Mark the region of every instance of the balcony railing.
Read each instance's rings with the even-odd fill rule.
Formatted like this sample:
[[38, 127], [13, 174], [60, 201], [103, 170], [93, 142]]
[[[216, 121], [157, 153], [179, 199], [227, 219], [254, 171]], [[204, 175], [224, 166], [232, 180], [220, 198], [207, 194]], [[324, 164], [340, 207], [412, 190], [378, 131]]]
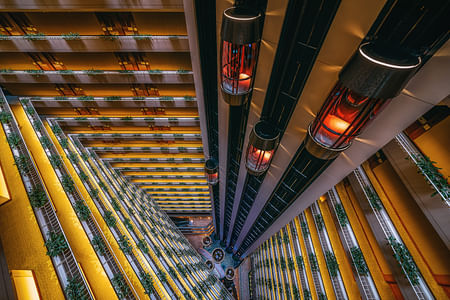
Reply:
[[402, 132], [396, 136], [395, 139], [405, 153], [407, 153], [410, 159], [417, 167], [435, 191], [450, 208], [450, 187], [447, 180], [440, 174], [438, 170], [420, 151], [409, 138], [405, 133]]
[[[354, 174], [365, 195], [380, 226], [394, 253], [394, 257], [404, 255], [399, 251], [398, 244], [403, 249], [407, 249], [384, 207], [380, 202], [375, 206], [373, 201], [370, 201], [371, 197], [370, 194], [376, 193], [362, 167], [361, 166], [354, 170]], [[403, 264], [399, 262], [402, 270], [410, 284], [418, 300], [419, 299], [434, 299], [434, 298], [422, 275], [414, 262], [411, 256], [407, 265]], [[413, 269], [413, 273], [409, 271]], [[410, 255], [408, 251], [408, 255]]]
[[20, 138], [16, 146], [11, 149], [15, 158], [21, 157], [25, 159], [21, 162], [27, 165], [25, 169], [22, 165], [22, 170], [19, 170], [25, 188], [28, 194], [37, 189], [43, 191], [47, 200], [43, 206], [32, 208], [44, 239], [46, 242], [50, 241], [49, 233], [53, 233], [57, 236], [62, 236], [67, 248], [55, 256], [50, 256], [60, 282], [66, 294], [68, 293], [73, 280], [75, 280], [75, 284], [79, 285], [78, 296], [90, 299], [94, 299], [86, 280], [77, 262], [59, 221], [53, 206], [47, 193], [42, 180], [28, 150], [14, 117], [4, 96], [2, 91], [0, 91], [0, 114], [10, 116], [2, 120], [2, 125], [4, 130], [7, 135], [14, 134]]

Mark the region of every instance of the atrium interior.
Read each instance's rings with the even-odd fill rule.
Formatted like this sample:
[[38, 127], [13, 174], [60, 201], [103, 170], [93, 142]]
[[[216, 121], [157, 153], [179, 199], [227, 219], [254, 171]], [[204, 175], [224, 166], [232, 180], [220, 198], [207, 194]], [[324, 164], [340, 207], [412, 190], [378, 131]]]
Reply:
[[450, 53], [449, 30], [450, 2], [446, 0], [218, 0], [0, 0], [0, 299], [92, 299], [213, 300], [450, 299]]

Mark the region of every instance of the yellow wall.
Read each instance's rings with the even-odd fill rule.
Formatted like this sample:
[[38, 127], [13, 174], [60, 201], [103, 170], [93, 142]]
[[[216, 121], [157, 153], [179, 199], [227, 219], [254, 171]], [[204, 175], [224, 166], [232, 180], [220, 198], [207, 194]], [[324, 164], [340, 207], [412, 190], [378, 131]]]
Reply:
[[43, 299], [63, 299], [64, 297], [57, 276], [50, 258], [46, 254], [47, 250], [44, 244], [44, 240], [37, 223], [25, 189], [20, 176], [14, 163], [14, 160], [5, 136], [4, 131], [0, 128], [0, 148], [2, 152], [0, 156], [0, 162], [5, 171], [5, 179], [10, 191], [12, 200], [6, 203], [0, 207], [0, 233], [5, 255], [9, 269], [26, 270], [33, 270], [36, 277], [40, 292]]
[[444, 290], [437, 283], [433, 275], [437, 275], [450, 277], [450, 262], [448, 259], [448, 250], [431, 225], [426, 219], [419, 207], [418, 207], [389, 162], [386, 161], [373, 169], [373, 174], [367, 168], [366, 171], [383, 203], [391, 219], [405, 244], [412, 255], [425, 280], [436, 297], [440, 299], [446, 296]]
[[385, 260], [383, 255], [373, 234], [361, 208], [358, 203], [353, 192], [349, 186], [346, 187], [342, 182], [336, 185], [336, 187], [339, 197], [344, 207], [350, 223], [366, 262], [379, 294], [382, 299], [395, 299], [391, 286], [396, 284], [393, 280], [393, 276], [388, 264]]
[[39, 291], [36, 284], [35, 279], [31, 270], [11, 270], [11, 275], [15, 290], [17, 299], [20, 300], [40, 300]]
[[331, 282], [331, 278], [329, 273], [324, 254], [320, 245], [320, 241], [318, 235], [310, 208], [307, 208], [304, 212], [313, 244], [315, 255], [316, 256], [320, 271], [320, 273], [324, 286], [327, 298], [328, 299], [336, 299], [333, 287]]
[[431, 160], [436, 162], [438, 167], [442, 168], [441, 172], [447, 179], [450, 175], [450, 156], [448, 150], [450, 147], [449, 128], [450, 130], [450, 118], [448, 117], [442, 121], [437, 124], [417, 138], [414, 141], [418, 147], [426, 156], [430, 157]]
[[92, 290], [94, 295], [99, 299], [117, 299], [115, 292], [84, 230], [65, 192], [38, 139], [20, 104], [11, 106], [22, 132], [27, 145], [39, 170], [51, 198], [56, 209], [59, 220], [74, 254], [76, 259], [81, 265]]
[[318, 205], [322, 214], [324, 223], [338, 263], [339, 265], [339, 270], [341, 274], [345, 287], [349, 299], [360, 299], [359, 290], [352, 272], [351, 265], [345, 253], [339, 234], [332, 218], [332, 216], [326, 201], [324, 202], [319, 200]]
[[6, 182], [3, 169], [0, 164], [0, 205], [1, 205], [10, 200], [10, 195]]

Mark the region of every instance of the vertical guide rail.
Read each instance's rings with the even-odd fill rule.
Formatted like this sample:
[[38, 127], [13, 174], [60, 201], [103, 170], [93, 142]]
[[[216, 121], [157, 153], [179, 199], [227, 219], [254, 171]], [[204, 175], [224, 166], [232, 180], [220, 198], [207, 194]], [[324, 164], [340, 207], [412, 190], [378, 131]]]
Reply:
[[14, 133], [20, 137], [20, 141], [18, 146], [11, 150], [15, 158], [23, 155], [27, 161], [28, 171], [19, 171], [25, 188], [28, 194], [35, 188], [39, 188], [44, 191], [48, 200], [45, 205], [39, 208], [33, 207], [33, 211], [43, 236], [44, 240], [48, 241], [48, 234], [52, 232], [63, 236], [68, 247], [60, 254], [51, 258], [60, 283], [65, 293], [71, 279], [77, 279], [82, 284], [79, 291], [79, 295], [88, 299], [94, 299], [92, 294], [75, 258], [69, 243], [56, 214], [39, 174], [37, 168], [25, 143], [14, 116], [11, 111], [2, 90], [0, 90], [0, 113], [5, 114], [9, 114], [11, 117], [10, 121], [2, 123], [3, 128], [6, 135]]
[[[376, 193], [370, 182], [370, 181], [361, 166], [360, 166], [352, 172], [356, 175], [357, 180], [361, 187], [366, 199], [369, 203], [376, 218], [387, 240], [388, 239], [393, 238], [396, 242], [406, 247], [396, 229], [383, 205], [380, 202], [381, 209], [377, 210], [372, 204], [369, 200], [369, 195], [367, 194], [367, 190], [370, 190], [374, 193]], [[417, 297], [417, 299], [434, 299], [434, 297], [429, 289], [420, 272], [416, 266], [418, 278], [417, 277], [418, 283], [414, 284], [411, 278], [407, 274], [408, 274], [402, 264], [401, 267]], [[390, 242], [392, 250], [394, 254], [398, 254], [396, 250]]]
[[[365, 275], [360, 274], [357, 269], [356, 271], [362, 292], [362, 296], [365, 296], [365, 299], [370, 300], [379, 300], [380, 298], [370, 272]], [[356, 261], [351, 251], [352, 247], [360, 248], [351, 226], [349, 223], [344, 226], [342, 226], [340, 222], [338, 222], [344, 239], [344, 244], [347, 248], [353, 263], [356, 267]], [[336, 214], [336, 209], [335, 211], [336, 204], [341, 204], [339, 196], [334, 186], [328, 193], [328, 197], [333, 208], [334, 213]], [[364, 263], [366, 263], [364, 258]]]

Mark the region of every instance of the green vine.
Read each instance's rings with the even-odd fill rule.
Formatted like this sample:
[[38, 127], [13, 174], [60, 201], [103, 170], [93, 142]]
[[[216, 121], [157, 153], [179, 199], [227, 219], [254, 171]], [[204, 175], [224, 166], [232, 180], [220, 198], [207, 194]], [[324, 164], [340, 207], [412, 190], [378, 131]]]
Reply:
[[46, 148], [50, 148], [52, 144], [51, 140], [46, 136], [42, 136], [40, 139], [40, 141], [43, 147]]
[[302, 221], [300, 223], [302, 232], [305, 237], [307, 237], [309, 234], [309, 230], [307, 226], [306, 222]]
[[12, 148], [16, 148], [17, 150], [20, 144], [21, 140], [21, 136], [15, 133], [10, 133], [7, 138], [8, 142], [11, 147]]
[[91, 215], [91, 213], [89, 209], [85, 204], [83, 201], [79, 200], [77, 201], [76, 202], [74, 208], [80, 220], [85, 221], [87, 221]]
[[130, 292], [130, 290], [124, 279], [122, 274], [118, 273], [119, 274], [114, 274], [113, 279], [112, 277], [111, 282], [117, 295], [119, 299], [123, 299], [127, 297]]
[[310, 291], [306, 289], [303, 289], [304, 299], [306, 300], [310, 300], [312, 299]]
[[47, 196], [45, 192], [42, 188], [36, 187], [29, 192], [28, 197], [29, 195], [30, 204], [35, 208], [39, 208], [43, 206], [47, 203], [48, 199]]
[[366, 276], [369, 274], [369, 270], [366, 263], [362, 252], [360, 248], [356, 247], [351, 247], [350, 250], [353, 259], [353, 263], [359, 275]]
[[332, 277], [336, 277], [339, 269], [339, 266], [336, 258], [334, 254], [335, 253], [329, 252], [331, 251], [326, 251], [325, 254], [326, 263], [331, 276]]
[[30, 171], [30, 166], [28, 157], [24, 155], [20, 154], [19, 156], [15, 156], [14, 158], [15, 160], [15, 164], [17, 167], [20, 173], [26, 173]]
[[51, 257], [54, 257], [60, 254], [65, 250], [68, 248], [68, 244], [67, 244], [63, 234], [61, 233], [55, 233], [54, 231], [50, 231], [47, 236], [47, 241], [46, 239], [45, 245], [47, 249], [48, 250], [46, 254]]
[[1, 111], [0, 114], [0, 122], [3, 124], [9, 123], [12, 119], [12, 115], [8, 112], [4, 111]]
[[322, 215], [321, 214], [317, 214], [315, 215], [314, 216], [314, 217], [318, 231], [320, 231], [324, 228], [324, 224]]
[[154, 293], [153, 280], [149, 274], [147, 273], [141, 273], [140, 275], [140, 279], [141, 283], [144, 288], [145, 292], [145, 294], [149, 295], [153, 295]]
[[102, 237], [98, 235], [96, 235], [92, 238], [91, 242], [96, 252], [103, 256], [107, 253], [107, 248], [105, 243]]
[[72, 179], [69, 175], [63, 175], [62, 178], [61, 183], [63, 187], [64, 190], [68, 193], [72, 193], [76, 190], [75, 189], [74, 183]]
[[116, 225], [116, 219], [113, 215], [111, 211], [105, 211], [104, 215], [104, 219], [107, 225], [107, 226], [112, 227]]
[[131, 254], [132, 252], [132, 247], [128, 239], [125, 235], [121, 235], [118, 242], [120, 249], [126, 254]]
[[51, 155], [47, 158], [49, 158], [49, 160], [53, 167], [61, 168], [60, 167], [62, 166], [62, 162], [59, 156], [60, 155]]
[[345, 211], [341, 203], [337, 203], [336, 205], [335, 203], [335, 211], [339, 222], [341, 226], [346, 226], [348, 223], [348, 219]]
[[442, 200], [447, 201], [450, 197], [450, 186], [447, 179], [444, 177], [440, 171], [442, 168], [437, 167], [435, 161], [431, 161], [429, 157], [425, 156], [413, 156], [414, 160], [417, 162], [418, 172], [423, 174], [425, 178], [429, 184], [433, 183], [437, 189], [431, 196], [435, 196], [439, 191], [445, 199]]
[[315, 272], [318, 271], [318, 263], [316, 257], [313, 253], [310, 253], [309, 256], [309, 261], [311, 266], [311, 270]]
[[403, 244], [398, 242], [393, 236], [388, 237], [388, 242], [394, 250], [394, 257], [399, 264], [403, 272], [413, 285], [419, 284], [419, 277], [420, 273], [410, 253], [407, 248]]
[[364, 189], [368, 199], [371, 205], [374, 209], [378, 211], [382, 209], [383, 207], [380, 199], [378, 195], [373, 189], [369, 187], [365, 187]]
[[80, 40], [80, 35], [79, 33], [69, 32], [70, 33], [62, 34], [61, 33], [61, 37], [65, 40]]
[[73, 277], [69, 279], [68, 278], [68, 283], [64, 290], [66, 294], [68, 299], [73, 300], [85, 300], [90, 299], [86, 296], [82, 294], [86, 291], [84, 289], [84, 285], [77, 279]]
[[143, 239], [139, 239], [138, 243], [137, 244], [138, 248], [143, 252], [147, 254], [149, 254], [149, 248], [146, 241]]

